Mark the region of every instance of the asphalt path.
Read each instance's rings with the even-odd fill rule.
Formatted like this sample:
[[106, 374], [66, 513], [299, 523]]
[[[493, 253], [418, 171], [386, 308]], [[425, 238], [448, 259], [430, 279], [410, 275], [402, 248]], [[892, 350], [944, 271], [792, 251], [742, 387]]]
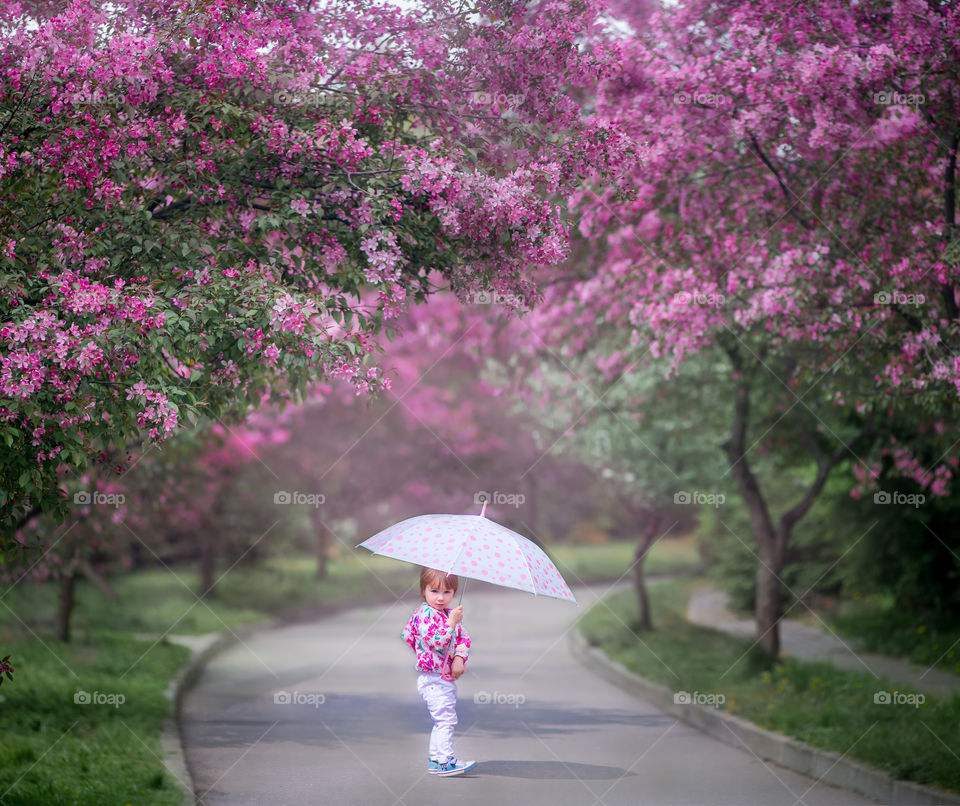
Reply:
[[576, 620], [607, 588], [575, 588], [579, 605], [471, 582], [464, 598], [464, 623], [474, 643], [466, 674], [459, 681], [457, 755], [480, 762], [469, 774], [446, 778], [427, 775], [427, 745], [431, 722], [417, 691], [413, 654], [400, 638], [400, 631], [419, 601], [414, 595], [392, 604], [349, 610], [314, 622], [258, 631], [211, 659], [183, 701], [180, 720], [186, 755], [200, 801], [206, 806], [411, 805], [451, 798], [463, 806], [511, 804], [562, 806], [676, 804], [787, 806], [843, 806], [876, 802], [764, 761], [745, 750], [719, 742], [600, 678], [570, 655], [567, 634]]

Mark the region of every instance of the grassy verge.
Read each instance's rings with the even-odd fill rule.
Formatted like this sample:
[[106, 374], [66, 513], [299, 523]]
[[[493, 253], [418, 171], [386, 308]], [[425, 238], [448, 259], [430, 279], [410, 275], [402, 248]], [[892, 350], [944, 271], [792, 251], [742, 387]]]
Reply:
[[[198, 601], [199, 576], [194, 568], [151, 568], [111, 579], [118, 600], [113, 603], [84, 579], [78, 581], [72, 627], [79, 641], [93, 640], [95, 635], [106, 632], [199, 634], [266, 621], [270, 617], [306, 608], [365, 598], [379, 593], [399, 595], [417, 584], [413, 567], [383, 558], [351, 556], [328, 563], [328, 579], [315, 581], [313, 560], [306, 558], [275, 558], [262, 564], [237, 566], [221, 577], [213, 593]], [[2, 601], [10, 608], [0, 606], [0, 627], [21, 628], [19, 618], [37, 632], [52, 631], [57, 605], [55, 586], [20, 584]]]
[[3, 650], [15, 664], [15, 677], [0, 688], [0, 802], [7, 806], [74, 806], [78, 804], [148, 804], [152, 806], [175, 806], [182, 802], [181, 792], [163, 767], [159, 736], [169, 707], [163, 693], [168, 681], [190, 654], [185, 648], [175, 646], [104, 635], [95, 644], [66, 645], [44, 640], [4, 637]]
[[895, 692], [890, 699], [903, 701], [917, 692], [890, 680], [877, 680], [870, 674], [836, 669], [827, 664], [783, 659], [771, 667], [745, 641], [686, 622], [683, 617], [692, 582], [663, 580], [650, 583], [655, 632], [642, 634], [642, 644], [634, 630], [637, 618], [635, 600], [630, 591], [615, 595], [591, 609], [579, 623], [585, 638], [638, 674], [678, 691], [722, 696], [724, 710], [813, 745], [849, 756], [884, 770], [898, 778], [960, 791], [960, 694], [948, 700], [927, 694], [922, 705], [875, 703], [876, 692]]
[[960, 674], [960, 624], [932, 615], [924, 619], [898, 610], [892, 596], [871, 596], [842, 603], [839, 607], [821, 615], [839, 635], [856, 640], [865, 650], [908, 659], [926, 666], [934, 666], [954, 674]]
[[[605, 544], [581, 546], [552, 546], [549, 550], [560, 571], [571, 585], [576, 584], [578, 580], [617, 579], [625, 574], [633, 562], [636, 545], [630, 542], [611, 542]], [[646, 574], [684, 574], [699, 568], [701, 564], [693, 536], [660, 539], [655, 543], [644, 563], [644, 569]], [[630, 573], [623, 578], [630, 579]]]

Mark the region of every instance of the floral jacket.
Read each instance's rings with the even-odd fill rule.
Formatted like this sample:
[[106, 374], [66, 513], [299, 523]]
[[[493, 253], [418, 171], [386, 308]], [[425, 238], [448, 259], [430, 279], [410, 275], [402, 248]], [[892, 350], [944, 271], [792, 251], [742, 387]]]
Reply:
[[[458, 624], [455, 630], [451, 630], [447, 622], [448, 611], [438, 611], [424, 602], [412, 615], [401, 633], [401, 637], [415, 652], [417, 669], [422, 672], [440, 672], [444, 679], [451, 680], [450, 669], [454, 656], [460, 656], [466, 661], [469, 654], [470, 638], [462, 623]], [[446, 652], [447, 658], [441, 669], [441, 662]]]

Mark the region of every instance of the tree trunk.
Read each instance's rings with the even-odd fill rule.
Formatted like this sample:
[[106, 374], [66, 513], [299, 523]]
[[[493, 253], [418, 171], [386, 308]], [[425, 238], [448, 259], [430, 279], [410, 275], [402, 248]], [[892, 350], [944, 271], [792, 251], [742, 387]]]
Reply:
[[544, 534], [544, 531], [540, 522], [538, 502], [539, 504], [538, 488], [535, 474], [531, 473], [527, 478], [527, 514], [530, 527], [534, 535], [539, 539], [549, 539], [549, 536]]
[[201, 597], [213, 592], [217, 581], [215, 577], [216, 561], [219, 554], [225, 497], [223, 489], [216, 497], [208, 519], [203, 530], [203, 536], [200, 562], [201, 584]]
[[760, 560], [757, 564], [755, 614], [757, 625], [757, 637], [760, 645], [771, 658], [779, 658], [780, 648], [780, 633], [779, 626], [782, 615], [782, 589], [781, 574], [784, 564], [774, 556], [776, 552], [771, 552], [769, 547], [764, 547], [759, 553]]
[[[643, 631], [648, 631], [652, 630], [652, 622], [650, 612], [648, 596], [643, 575], [643, 560], [639, 555], [634, 570], [634, 585], [638, 608], [638, 622], [639, 628]], [[638, 545], [638, 555], [642, 552]]]
[[215, 583], [214, 575], [215, 573], [215, 558], [216, 554], [215, 539], [212, 532], [207, 530], [202, 541], [200, 561], [200, 592], [202, 597], [213, 590]]
[[314, 517], [312, 518], [316, 534], [316, 561], [315, 580], [320, 581], [327, 579], [327, 570], [328, 556], [331, 536], [330, 531], [326, 525], [316, 512], [316, 508], [314, 508]]
[[756, 580], [755, 614], [758, 642], [771, 658], [778, 658], [780, 645], [779, 624], [782, 613], [782, 595], [780, 578], [784, 552], [778, 548], [776, 531], [763, 495], [746, 455], [746, 438], [750, 414], [750, 379], [744, 372], [739, 355], [732, 348], [729, 353], [737, 379], [734, 396], [734, 414], [730, 439], [723, 445], [741, 496], [747, 509], [753, 535], [756, 539], [759, 559]]
[[634, 563], [634, 588], [637, 600], [639, 619], [639, 626], [642, 631], [649, 631], [653, 629], [648, 596], [645, 584], [644, 573], [644, 563], [649, 550], [658, 533], [661, 519], [654, 515], [650, 521], [648, 527], [638, 543], [635, 554]]
[[71, 562], [64, 570], [59, 579], [58, 608], [56, 627], [56, 637], [58, 641], [69, 642], [71, 635], [71, 618], [74, 601], [74, 593], [76, 573]]

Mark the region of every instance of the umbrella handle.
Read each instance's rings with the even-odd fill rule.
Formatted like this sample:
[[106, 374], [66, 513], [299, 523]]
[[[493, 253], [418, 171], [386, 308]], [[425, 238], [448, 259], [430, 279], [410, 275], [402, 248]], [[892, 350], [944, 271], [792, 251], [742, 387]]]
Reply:
[[[449, 653], [451, 646], [455, 643], [454, 640], [451, 640], [451, 644], [446, 648], [444, 656], [441, 663], [441, 670], [446, 663]], [[462, 604], [463, 592], [466, 586], [466, 578], [464, 578], [464, 583], [460, 590], [460, 598], [458, 604], [458, 606]]]

